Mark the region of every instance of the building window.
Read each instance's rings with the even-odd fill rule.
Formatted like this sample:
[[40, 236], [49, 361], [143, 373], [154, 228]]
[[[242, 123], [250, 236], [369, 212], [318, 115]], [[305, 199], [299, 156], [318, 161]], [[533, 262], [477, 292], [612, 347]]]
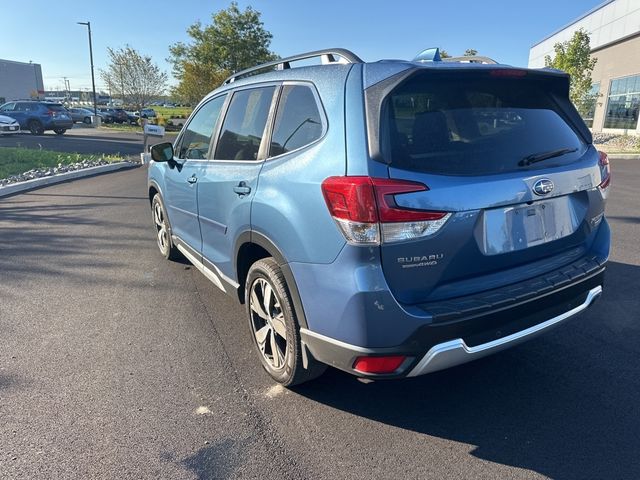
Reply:
[[599, 96], [600, 92], [600, 82], [596, 83], [593, 83], [591, 88], [585, 97], [581, 106], [580, 112], [586, 125], [590, 128], [594, 127], [593, 126], [594, 117], [596, 106], [597, 100]]
[[635, 130], [638, 123], [638, 115], [640, 108], [640, 75], [612, 80], [611, 82], [604, 128], [625, 129]]

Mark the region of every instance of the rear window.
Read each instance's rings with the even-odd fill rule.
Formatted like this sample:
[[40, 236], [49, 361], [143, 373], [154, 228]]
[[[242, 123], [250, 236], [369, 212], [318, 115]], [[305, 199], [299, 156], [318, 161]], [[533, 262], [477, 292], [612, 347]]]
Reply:
[[[518, 78], [498, 78], [464, 75], [446, 76], [422, 75], [415, 76], [394, 90], [386, 99], [382, 112], [383, 151], [386, 159], [393, 167], [437, 174], [458, 175], [478, 175], [500, 173], [525, 169], [546, 168], [570, 163], [578, 159], [585, 151], [586, 145], [567, 122], [559, 108], [540, 80]], [[567, 148], [575, 151], [524, 167], [517, 164], [526, 157]]]
[[59, 104], [44, 104], [45, 107], [52, 111], [58, 111], [56, 112], [66, 111], [66, 110], [63, 105]]

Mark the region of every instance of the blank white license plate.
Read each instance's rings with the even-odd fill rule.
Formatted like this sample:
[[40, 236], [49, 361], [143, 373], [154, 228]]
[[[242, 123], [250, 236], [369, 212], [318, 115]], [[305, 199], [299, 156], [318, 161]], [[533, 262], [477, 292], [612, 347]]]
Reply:
[[581, 208], [576, 209], [571, 200], [570, 196], [564, 196], [534, 203], [530, 205], [524, 204], [503, 208], [487, 210], [483, 212], [482, 235], [482, 249], [485, 254], [490, 255], [510, 252], [524, 249], [562, 238], [575, 232], [584, 215]]

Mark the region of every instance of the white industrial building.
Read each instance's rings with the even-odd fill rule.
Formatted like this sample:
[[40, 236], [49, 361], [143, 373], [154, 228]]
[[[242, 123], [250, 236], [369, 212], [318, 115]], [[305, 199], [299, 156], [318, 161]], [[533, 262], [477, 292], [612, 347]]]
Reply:
[[598, 95], [593, 107], [584, 119], [594, 132], [619, 133], [640, 135], [640, 123], [638, 119], [640, 108], [640, 0], [608, 0], [584, 14], [559, 30], [551, 34], [533, 46], [530, 51], [528, 66], [532, 68], [545, 67], [545, 55], [554, 56], [554, 44], [570, 40], [574, 32], [582, 28], [589, 33], [592, 57], [598, 60], [592, 73], [593, 93]]
[[29, 63], [0, 59], [0, 104], [13, 99], [19, 99], [38, 98], [44, 89], [41, 65], [34, 63]]

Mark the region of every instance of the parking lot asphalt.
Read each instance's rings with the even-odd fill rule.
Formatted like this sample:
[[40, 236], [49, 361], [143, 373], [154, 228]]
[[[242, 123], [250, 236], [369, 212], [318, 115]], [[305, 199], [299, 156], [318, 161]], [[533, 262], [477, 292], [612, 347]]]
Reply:
[[[143, 148], [143, 135], [133, 132], [125, 132], [103, 128], [97, 129], [77, 125], [63, 135], [57, 135], [53, 132], [46, 132], [42, 135], [34, 136], [27, 132], [11, 135], [0, 135], [0, 147], [18, 147], [36, 149], [43, 149], [64, 152], [73, 152], [91, 154], [104, 154], [128, 156], [139, 156]], [[172, 142], [176, 134], [167, 132], [165, 139]], [[157, 143], [163, 139], [150, 140], [149, 144]]]
[[471, 364], [409, 380], [365, 384], [348, 375], [331, 369], [317, 381], [289, 390], [275, 386], [259, 366], [251, 345], [243, 310], [188, 263], [164, 261], [157, 251], [150, 219], [144, 168], [71, 182], [0, 200], [0, 479], [69, 478], [130, 479], [307, 478], [345, 479], [476, 478], [632, 479], [640, 477], [640, 264], [639, 161], [613, 161], [613, 187], [607, 210], [614, 241], [603, 297], [583, 315], [528, 343]]

